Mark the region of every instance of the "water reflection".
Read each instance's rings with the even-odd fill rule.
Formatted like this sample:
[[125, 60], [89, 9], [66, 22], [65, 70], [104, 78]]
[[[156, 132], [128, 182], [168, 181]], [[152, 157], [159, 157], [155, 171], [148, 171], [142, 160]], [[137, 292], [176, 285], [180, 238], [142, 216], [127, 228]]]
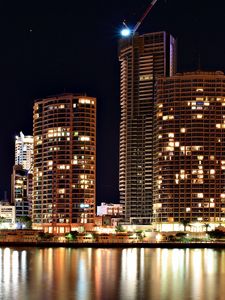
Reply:
[[50, 299], [59, 300], [70, 299], [87, 300], [91, 299], [124, 300], [147, 299], [156, 300], [160, 299], [165, 300], [198, 299], [202, 300], [225, 299], [225, 250], [201, 249], [107, 249], [75, 249], [53, 248], [39, 249], [32, 248], [20, 249], [0, 248], [0, 299], [9, 300], [29, 300]]

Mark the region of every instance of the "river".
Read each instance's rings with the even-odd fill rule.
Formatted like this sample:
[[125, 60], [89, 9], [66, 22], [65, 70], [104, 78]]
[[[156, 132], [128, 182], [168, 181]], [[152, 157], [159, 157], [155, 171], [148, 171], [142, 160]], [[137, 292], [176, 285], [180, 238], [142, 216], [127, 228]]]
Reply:
[[225, 300], [225, 250], [201, 249], [138, 249], [134, 248], [128, 249], [101, 249], [83, 248], [79, 249], [53, 248], [0, 248], [0, 300], [68, 300], [72, 299], [79, 300], [149, 300], [191, 300]]

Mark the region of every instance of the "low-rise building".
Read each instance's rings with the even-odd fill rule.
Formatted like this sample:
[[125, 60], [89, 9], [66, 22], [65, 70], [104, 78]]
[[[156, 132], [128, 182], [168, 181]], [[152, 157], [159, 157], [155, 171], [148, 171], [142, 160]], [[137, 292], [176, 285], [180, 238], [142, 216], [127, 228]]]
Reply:
[[123, 213], [123, 206], [122, 204], [118, 204], [106, 203], [102, 202], [100, 206], [97, 206], [97, 214], [98, 216], [107, 215], [111, 215], [116, 216], [120, 215], [120, 217]]
[[14, 226], [15, 222], [15, 206], [11, 205], [10, 205], [7, 203], [0, 202], [0, 216], [1, 220], [0, 225], [1, 228], [8, 228]]

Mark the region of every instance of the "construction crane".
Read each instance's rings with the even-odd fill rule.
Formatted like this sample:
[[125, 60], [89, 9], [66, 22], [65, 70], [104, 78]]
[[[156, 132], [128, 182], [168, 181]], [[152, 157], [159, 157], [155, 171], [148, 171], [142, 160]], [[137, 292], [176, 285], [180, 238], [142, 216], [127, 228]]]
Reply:
[[135, 35], [136, 32], [142, 23], [153, 7], [157, 1], [158, 0], [155, 0], [151, 1], [151, 2], [147, 8], [145, 12], [141, 18], [134, 27], [132, 31], [126, 24], [125, 21], [123, 23], [124, 27], [121, 31], [121, 35], [124, 37], [127, 37], [131, 35]]

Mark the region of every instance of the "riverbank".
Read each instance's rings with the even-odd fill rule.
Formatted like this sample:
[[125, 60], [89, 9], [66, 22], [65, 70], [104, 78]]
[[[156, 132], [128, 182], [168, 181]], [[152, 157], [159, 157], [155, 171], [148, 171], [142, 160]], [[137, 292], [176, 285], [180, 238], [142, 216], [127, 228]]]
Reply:
[[46, 241], [28, 242], [24, 242], [0, 241], [0, 247], [38, 247], [42, 248], [43, 247], [52, 247], [57, 248], [55, 247], [74, 248], [170, 248], [168, 249], [177, 248], [182, 248], [180, 249], [189, 248], [218, 248], [225, 249], [225, 243], [217, 242], [195, 242], [191, 243], [175, 242], [169, 242], [147, 243], [93, 243], [88, 243], [66, 242], [60, 242]]

